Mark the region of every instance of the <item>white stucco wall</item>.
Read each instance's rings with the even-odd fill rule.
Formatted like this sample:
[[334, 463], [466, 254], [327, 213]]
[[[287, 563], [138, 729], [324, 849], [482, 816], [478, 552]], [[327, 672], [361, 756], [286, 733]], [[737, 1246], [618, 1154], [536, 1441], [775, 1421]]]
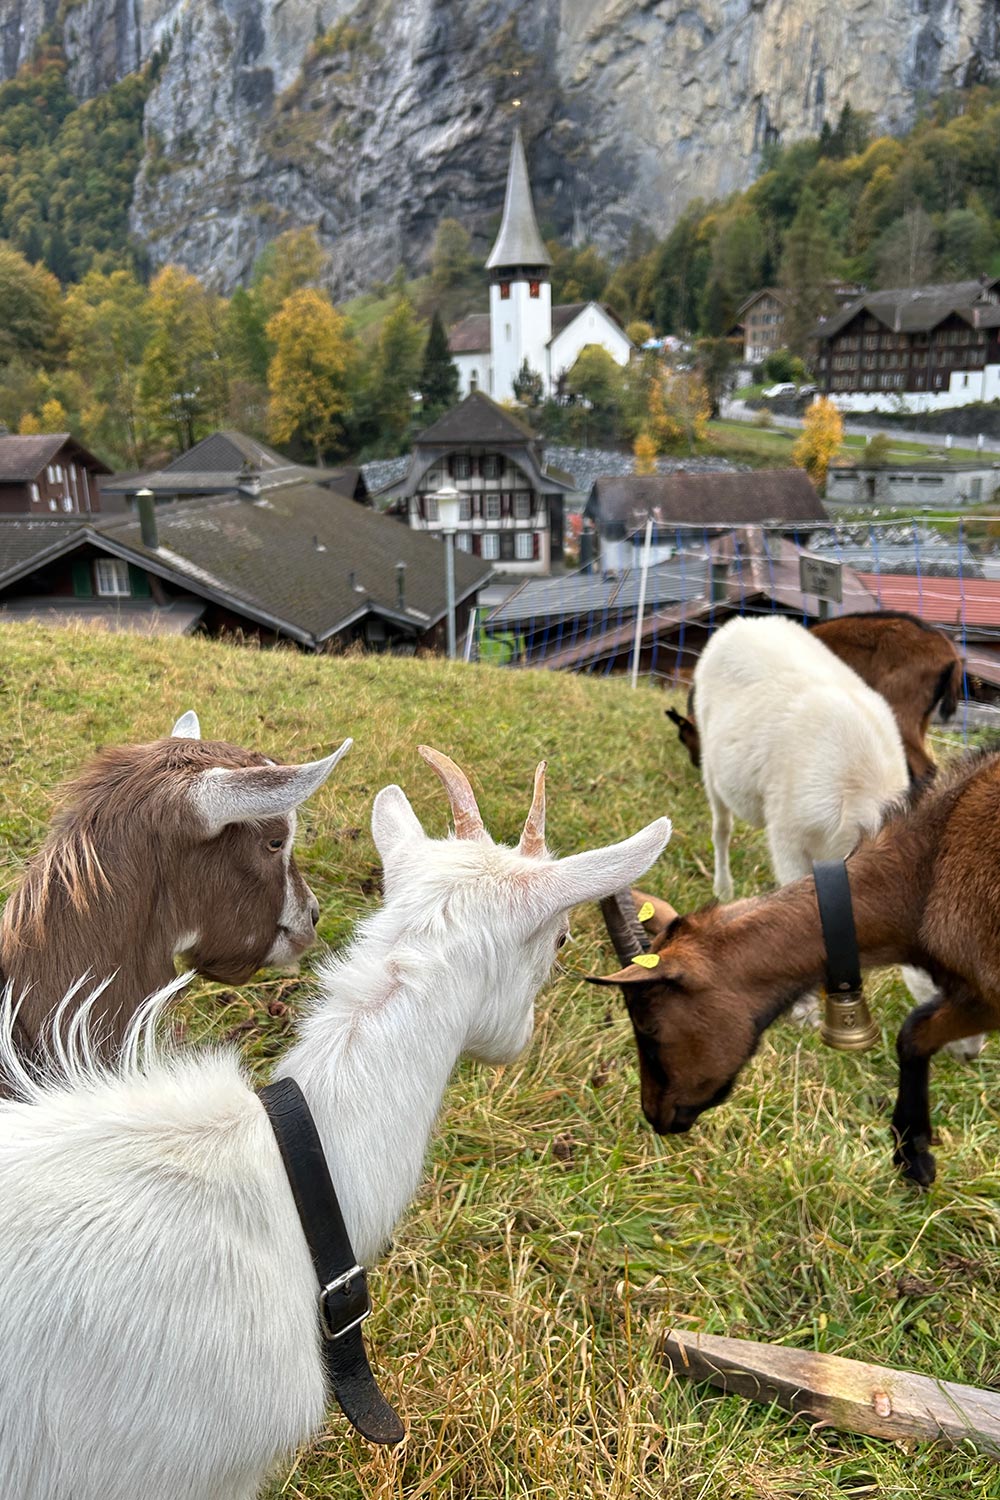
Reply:
[[831, 391], [828, 396], [840, 410], [845, 412], [866, 411], [884, 411], [917, 413], [949, 409], [980, 401], [987, 402], [1000, 398], [1000, 365], [988, 365], [979, 371], [951, 371], [947, 390], [918, 392], [858, 391], [843, 392]]
[[547, 368], [547, 348], [551, 334], [551, 286], [547, 280], [538, 282], [538, 297], [530, 297], [530, 283], [526, 280], [511, 280], [509, 297], [502, 299], [500, 283], [490, 284], [490, 299], [492, 371], [492, 388], [489, 392], [497, 401], [513, 398], [513, 383], [526, 358], [530, 368], [544, 376]]
[[471, 353], [452, 354], [452, 360], [459, 372], [459, 399], [465, 398], [473, 389], [478, 389], [489, 395], [492, 394], [490, 378], [491, 362], [490, 352], [485, 350]]
[[560, 375], [572, 367], [583, 348], [592, 344], [605, 348], [620, 366], [627, 365], [633, 347], [622, 329], [597, 303], [591, 302], [551, 342], [548, 352], [548, 363], [545, 369], [549, 392], [554, 391]]

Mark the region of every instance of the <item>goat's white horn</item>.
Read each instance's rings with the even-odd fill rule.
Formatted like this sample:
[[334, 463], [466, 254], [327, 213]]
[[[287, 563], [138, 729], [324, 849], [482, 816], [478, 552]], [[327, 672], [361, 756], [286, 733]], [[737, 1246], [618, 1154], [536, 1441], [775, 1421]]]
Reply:
[[199, 774], [192, 782], [191, 801], [213, 834], [230, 824], [286, 815], [303, 802], [323, 784], [341, 758], [352, 746], [353, 740], [348, 737], [336, 751], [326, 758], [299, 766], [270, 765], [241, 768], [213, 767]]
[[537, 765], [534, 780], [533, 800], [521, 836], [518, 849], [521, 854], [530, 857], [542, 857], [545, 852], [545, 782], [546, 762], [542, 761]]
[[466, 775], [448, 756], [426, 745], [418, 745], [418, 752], [436, 773], [443, 784], [449, 799], [457, 839], [473, 839], [485, 837], [485, 830], [474, 792]]
[[169, 737], [201, 740], [201, 732], [199, 718], [195, 711], [189, 710], [176, 719]]

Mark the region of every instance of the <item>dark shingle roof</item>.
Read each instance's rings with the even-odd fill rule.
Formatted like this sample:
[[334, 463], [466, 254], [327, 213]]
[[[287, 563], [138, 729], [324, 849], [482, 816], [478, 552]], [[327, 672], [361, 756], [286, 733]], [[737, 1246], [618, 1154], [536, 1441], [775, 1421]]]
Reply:
[[6, 575], [23, 571], [27, 565], [37, 561], [39, 566], [48, 555], [56, 555], [70, 548], [83, 538], [87, 521], [80, 516], [52, 517], [37, 518], [30, 516], [0, 516], [0, 579], [5, 579]]
[[234, 430], [220, 430], [199, 441], [167, 466], [162, 472], [171, 473], [235, 473], [246, 463], [254, 464], [263, 471], [287, 468], [290, 460], [253, 438]]
[[[109, 544], [124, 548], [137, 561], [161, 566], [186, 583], [190, 590], [244, 605], [252, 617], [275, 623], [310, 645], [321, 641], [367, 610], [409, 622], [418, 633], [443, 616], [446, 609], [444, 555], [438, 539], [419, 533], [320, 486], [305, 484], [279, 490], [254, 501], [236, 495], [157, 508], [159, 548], [145, 548], [137, 520], [107, 522], [100, 530]], [[460, 600], [486, 582], [492, 566], [471, 555], [455, 551], [456, 598]], [[404, 611], [397, 606], [397, 561], [406, 563]]]
[[35, 479], [56, 456], [64, 446], [70, 446], [74, 456], [80, 458], [88, 468], [102, 474], [109, 474], [111, 470], [81, 445], [68, 433], [0, 436], [0, 483], [27, 483]]
[[480, 352], [489, 352], [491, 345], [491, 322], [489, 313], [475, 313], [467, 315], [449, 330], [449, 350], [453, 353]]
[[[916, 287], [885, 289], [863, 295], [823, 322], [817, 330], [817, 336], [826, 338], [838, 332], [862, 312], [869, 312], [886, 327], [898, 332], [921, 332], [930, 330], [953, 312], [973, 322], [975, 314], [975, 304], [979, 304], [982, 318], [992, 319], [996, 305], [982, 301], [984, 294], [996, 288], [997, 279], [984, 282], [978, 279], [951, 283], [933, 284]], [[983, 326], [993, 326], [990, 321]]]
[[640, 525], [650, 516], [661, 523], [706, 525], [760, 523], [768, 520], [802, 522], [828, 519], [817, 494], [803, 469], [761, 470], [745, 473], [684, 473], [643, 476], [599, 477], [595, 482], [584, 514], [603, 524]]
[[234, 487], [242, 470], [249, 465], [259, 471], [261, 488], [266, 491], [276, 486], [324, 480], [342, 472], [341, 470], [314, 468], [294, 462], [262, 443], [241, 433], [230, 430], [216, 432], [205, 438], [160, 470], [115, 475], [111, 481], [102, 485], [102, 494], [133, 494], [141, 488], [148, 488], [155, 494], [192, 494], [219, 493]]
[[505, 409], [481, 391], [473, 391], [457, 405], [420, 433], [416, 440], [419, 445], [453, 443], [467, 444], [471, 443], [512, 444], [523, 445], [534, 440], [534, 434], [528, 424]]

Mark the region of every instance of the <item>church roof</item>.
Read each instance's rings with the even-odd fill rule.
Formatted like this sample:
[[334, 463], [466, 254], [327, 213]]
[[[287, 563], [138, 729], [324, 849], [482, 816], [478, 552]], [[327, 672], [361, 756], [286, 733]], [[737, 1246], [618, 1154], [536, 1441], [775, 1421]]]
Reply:
[[463, 353], [488, 352], [491, 347], [490, 313], [474, 313], [468, 315], [449, 330], [449, 349], [451, 353]]
[[508, 173], [502, 222], [496, 241], [486, 262], [487, 270], [523, 266], [547, 266], [553, 263], [539, 232], [534, 210], [523, 143], [519, 127], [515, 127]]

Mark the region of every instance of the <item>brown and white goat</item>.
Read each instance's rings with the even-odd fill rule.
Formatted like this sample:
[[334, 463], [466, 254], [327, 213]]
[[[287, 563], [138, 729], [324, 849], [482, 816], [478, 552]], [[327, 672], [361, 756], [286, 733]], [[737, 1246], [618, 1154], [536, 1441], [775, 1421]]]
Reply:
[[[911, 1011], [898, 1034], [899, 1091], [892, 1119], [896, 1163], [913, 1182], [926, 1186], [934, 1180], [928, 1084], [930, 1058], [948, 1042], [1000, 1028], [1000, 753], [967, 756], [862, 841], [847, 862], [862, 967], [908, 964], [928, 971], [938, 989], [932, 1001]], [[765, 1030], [797, 1000], [824, 981], [825, 955], [813, 879], [810, 875], [769, 894], [680, 916], [665, 902], [654, 902], [653, 967], [633, 963], [638, 947], [633, 929], [605, 912], [623, 970], [595, 982], [622, 986], [638, 1045], [643, 1113], [658, 1133], [685, 1132], [703, 1111], [725, 1100]]]
[[[351, 741], [325, 760], [289, 767], [228, 743], [201, 741], [197, 717], [190, 712], [177, 721], [172, 736], [149, 744], [105, 749], [66, 790], [65, 802], [40, 853], [29, 861], [22, 884], [8, 900], [0, 926], [0, 971], [20, 1002], [16, 1025], [18, 1043], [26, 1053], [36, 1048], [57, 1005], [81, 976], [110, 980], [92, 1013], [107, 1054], [113, 1056], [139, 1003], [174, 977], [176, 956], [207, 978], [233, 984], [244, 982], [261, 966], [290, 964], [312, 944], [320, 908], [294, 861], [295, 808], [322, 784]], [[81, 1004], [93, 988], [85, 983], [78, 991]]]
[[[935, 708], [946, 723], [955, 714], [962, 689], [962, 662], [954, 643], [941, 631], [910, 614], [885, 611], [845, 615], [815, 624], [810, 631], [890, 704], [899, 727], [911, 780], [916, 783], [932, 779], [937, 769], [927, 745], [927, 729]], [[664, 711], [678, 729], [678, 735], [696, 769], [700, 767], [701, 752], [692, 689], [689, 693], [686, 717], [671, 707]]]

